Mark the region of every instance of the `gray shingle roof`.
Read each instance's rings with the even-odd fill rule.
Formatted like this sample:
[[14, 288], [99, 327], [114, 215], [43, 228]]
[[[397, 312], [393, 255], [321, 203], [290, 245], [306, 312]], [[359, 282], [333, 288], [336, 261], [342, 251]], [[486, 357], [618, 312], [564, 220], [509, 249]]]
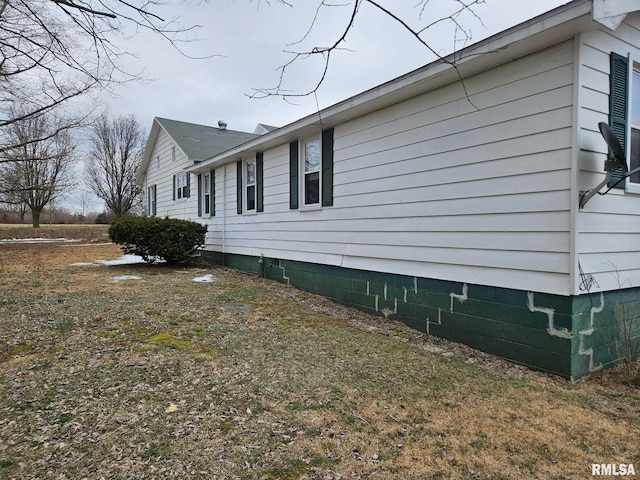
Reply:
[[157, 121], [173, 139], [189, 158], [194, 161], [201, 161], [239, 145], [258, 136], [255, 134], [237, 131], [202, 125], [156, 117]]

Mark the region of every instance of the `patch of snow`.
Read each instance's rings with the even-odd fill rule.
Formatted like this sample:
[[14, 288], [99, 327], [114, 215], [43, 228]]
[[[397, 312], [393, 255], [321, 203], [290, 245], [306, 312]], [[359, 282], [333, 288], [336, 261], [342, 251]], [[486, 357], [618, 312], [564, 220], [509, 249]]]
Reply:
[[139, 280], [142, 278], [141, 277], [133, 275], [124, 275], [120, 276], [112, 277], [112, 280], [116, 282], [119, 281], [135, 280]]
[[135, 255], [124, 255], [118, 259], [108, 260], [99, 260], [95, 263], [103, 264], [108, 266], [119, 265], [125, 265], [132, 264], [145, 263], [141, 256]]
[[8, 244], [25, 243], [29, 244], [38, 243], [52, 243], [61, 242], [66, 243], [79, 242], [79, 239], [55, 238], [17, 238], [12, 239], [4, 239], [0, 240], [0, 244]]
[[206, 275], [198, 277], [193, 278], [194, 283], [195, 282], [204, 283], [209, 283], [213, 281], [213, 275], [211, 274], [206, 274]]
[[69, 265], [71, 266], [96, 266], [96, 263], [80, 262], [76, 262], [78, 263], [73, 263]]

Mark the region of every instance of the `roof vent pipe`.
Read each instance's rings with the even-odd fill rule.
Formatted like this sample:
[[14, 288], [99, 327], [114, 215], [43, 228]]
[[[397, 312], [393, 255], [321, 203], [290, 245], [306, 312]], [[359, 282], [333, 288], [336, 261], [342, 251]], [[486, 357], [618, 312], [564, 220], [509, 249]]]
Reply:
[[227, 122], [223, 120], [219, 120], [221, 121], [218, 121], [218, 128], [221, 130], [226, 130], [227, 128]]

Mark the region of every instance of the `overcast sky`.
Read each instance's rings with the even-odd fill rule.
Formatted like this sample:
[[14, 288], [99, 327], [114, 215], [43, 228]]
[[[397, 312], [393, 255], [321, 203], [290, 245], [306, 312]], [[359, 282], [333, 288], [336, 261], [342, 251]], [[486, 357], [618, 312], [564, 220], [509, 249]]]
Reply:
[[[287, 7], [275, 0], [184, 0], [152, 11], [168, 20], [178, 17], [183, 26], [200, 25], [194, 32], [198, 40], [180, 46], [190, 57], [209, 57], [204, 59], [192, 59], [179, 52], [167, 41], [147, 31], [127, 32], [123, 39], [112, 40], [125, 42], [127, 50], [137, 56], [128, 59], [125, 68], [137, 72], [143, 67], [149, 82], [124, 84], [102, 99], [111, 116], [133, 114], [148, 134], [155, 116], [214, 126], [223, 119], [230, 129], [252, 132], [258, 123], [280, 127], [429, 63], [437, 58], [390, 17], [364, 2], [342, 50], [333, 54], [327, 76], [316, 95], [285, 102], [282, 98], [250, 99], [255, 90], [276, 86], [280, 75], [279, 67], [291, 60], [291, 55], [284, 51], [298, 51], [331, 44], [339, 38], [350, 18], [353, 0], [324, 0], [337, 6], [322, 8], [311, 32], [306, 36], [321, 0], [286, 0], [294, 7]], [[479, 18], [466, 14], [457, 19], [471, 36], [466, 46], [567, 3], [567, 0], [487, 0], [473, 9]], [[377, 0], [417, 30], [449, 15], [459, 6], [461, 0], [427, 0], [426, 8], [421, 12], [418, 0]], [[294, 93], [305, 93], [314, 88], [321, 76], [322, 62], [307, 59], [286, 73], [284, 85]], [[422, 36], [439, 55], [445, 55], [464, 46], [452, 23], [443, 21]], [[75, 211], [79, 209], [79, 194], [75, 192], [64, 196], [60, 203]], [[102, 201], [93, 199], [91, 209], [103, 210]]]
[[[290, 0], [294, 7], [284, 6], [273, 0], [268, 4], [266, 0], [211, 0], [204, 2], [194, 0], [156, 11], [167, 20], [179, 15], [184, 26], [199, 24], [198, 41], [181, 46], [187, 54], [193, 56], [217, 55], [206, 59], [194, 60], [182, 55], [166, 41], [150, 33], [138, 33], [127, 40], [127, 49], [138, 57], [128, 65], [132, 70], [144, 65], [150, 81], [143, 84], [131, 84], [118, 88], [116, 94], [104, 98], [112, 115], [133, 113], [148, 133], [154, 116], [212, 125], [224, 118], [230, 129], [252, 131], [258, 123], [281, 126], [368, 89], [433, 61], [435, 57], [392, 19], [365, 2], [347, 39], [346, 50], [334, 53], [327, 78], [315, 96], [291, 100], [296, 104], [287, 103], [280, 98], [249, 99], [255, 89], [273, 87], [279, 80], [278, 68], [292, 57], [283, 51], [329, 45], [339, 37], [349, 19], [353, 1], [336, 0], [332, 3], [346, 6], [323, 7], [314, 29], [305, 44], [291, 45], [304, 37], [312, 22], [319, 0]], [[470, 15], [460, 16], [459, 21], [471, 34], [473, 43], [563, 4], [567, 0], [486, 0], [485, 4], [474, 8], [482, 22]], [[450, 13], [459, 3], [453, 0], [430, 0], [421, 15], [417, 0], [387, 0], [381, 1], [413, 26], [422, 27]], [[305, 60], [285, 75], [286, 86], [296, 94], [311, 90], [320, 78], [319, 61]], [[454, 47], [455, 31], [450, 21], [436, 26], [423, 37], [441, 54], [450, 53]]]

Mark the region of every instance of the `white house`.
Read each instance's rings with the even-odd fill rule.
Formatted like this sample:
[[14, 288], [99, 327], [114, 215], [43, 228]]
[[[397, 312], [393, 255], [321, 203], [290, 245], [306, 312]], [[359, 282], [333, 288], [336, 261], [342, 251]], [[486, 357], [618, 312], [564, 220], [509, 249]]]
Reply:
[[[203, 206], [198, 204], [198, 192], [192, 186], [192, 175], [186, 170], [211, 156], [229, 149], [256, 137], [257, 134], [228, 130], [225, 121], [218, 122], [218, 127], [214, 127], [155, 117], [153, 123], [138, 173], [138, 180], [144, 187], [147, 214], [187, 219], [196, 217]], [[207, 176], [205, 183], [200, 185], [210, 197], [212, 183]], [[211, 200], [204, 207], [204, 213], [209, 215], [209, 209], [214, 205]], [[259, 125], [266, 130], [273, 127]]]
[[[639, 1], [576, 0], [454, 54], [321, 111], [217, 153], [187, 169], [202, 183], [214, 178], [210, 197], [200, 188], [200, 206], [210, 201], [210, 209], [182, 211], [179, 198], [171, 199], [171, 177], [164, 173], [163, 197], [158, 196], [158, 214], [198, 219], [210, 226], [204, 257], [230, 266], [255, 272], [409, 324], [428, 333], [462, 342], [530, 366], [576, 379], [620, 359], [618, 331], [625, 319], [618, 308], [622, 299], [632, 308], [640, 308], [640, 177], [626, 178], [604, 196], [596, 195], [581, 209], [580, 198], [603, 178], [608, 149], [598, 129], [598, 122], [611, 123], [625, 148], [632, 169], [640, 164], [640, 11]], [[147, 187], [152, 176], [147, 169]]]

